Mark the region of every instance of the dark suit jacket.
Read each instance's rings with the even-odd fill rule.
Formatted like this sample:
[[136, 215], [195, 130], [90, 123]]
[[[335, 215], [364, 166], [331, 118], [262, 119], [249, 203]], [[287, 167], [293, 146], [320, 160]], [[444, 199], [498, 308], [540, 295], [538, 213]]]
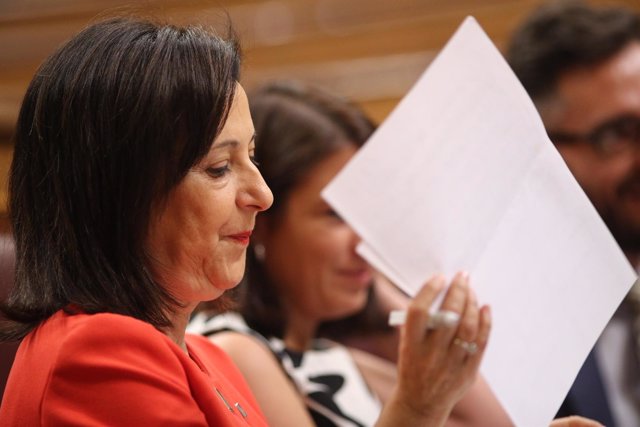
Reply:
[[575, 415], [579, 415], [596, 420], [608, 427], [615, 427], [615, 425], [598, 366], [597, 356], [596, 352], [592, 350], [585, 361], [563, 403], [558, 412], [557, 417]]

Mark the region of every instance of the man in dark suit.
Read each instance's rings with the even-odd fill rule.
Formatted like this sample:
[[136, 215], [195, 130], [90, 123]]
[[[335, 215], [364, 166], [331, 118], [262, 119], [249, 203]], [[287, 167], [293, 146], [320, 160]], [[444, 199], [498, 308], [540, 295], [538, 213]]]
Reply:
[[[637, 267], [640, 260], [640, 17], [632, 11], [618, 8], [592, 8], [577, 2], [563, 2], [546, 5], [535, 11], [515, 32], [507, 52], [507, 59], [535, 103], [551, 139], [632, 264]], [[640, 426], [640, 367], [637, 356], [640, 340], [640, 300], [634, 287], [611, 320], [584, 364], [558, 415], [578, 414], [599, 420], [608, 427]]]

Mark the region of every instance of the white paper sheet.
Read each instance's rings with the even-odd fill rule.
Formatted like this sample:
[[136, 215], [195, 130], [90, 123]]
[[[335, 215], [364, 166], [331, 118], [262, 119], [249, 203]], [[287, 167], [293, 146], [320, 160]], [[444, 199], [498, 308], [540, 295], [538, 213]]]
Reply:
[[493, 331], [481, 371], [517, 426], [538, 427], [549, 424], [593, 344], [637, 276], [549, 140], [531, 100], [500, 54], [474, 19], [468, 17], [425, 73], [369, 141], [323, 192], [324, 197], [364, 240], [358, 252], [412, 295], [431, 275], [441, 272], [451, 277], [456, 271], [467, 270], [480, 301], [492, 305]]

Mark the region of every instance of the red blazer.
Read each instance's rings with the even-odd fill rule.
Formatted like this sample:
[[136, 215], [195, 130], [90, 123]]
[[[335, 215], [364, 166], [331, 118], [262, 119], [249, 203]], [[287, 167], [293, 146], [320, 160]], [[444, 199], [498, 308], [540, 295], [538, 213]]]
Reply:
[[187, 335], [188, 355], [166, 336], [147, 323], [130, 317], [113, 314], [69, 314], [59, 311], [39, 326], [22, 341], [9, 377], [0, 412], [0, 425], [6, 426], [266, 426], [266, 422], [243, 377], [225, 353], [202, 337]]

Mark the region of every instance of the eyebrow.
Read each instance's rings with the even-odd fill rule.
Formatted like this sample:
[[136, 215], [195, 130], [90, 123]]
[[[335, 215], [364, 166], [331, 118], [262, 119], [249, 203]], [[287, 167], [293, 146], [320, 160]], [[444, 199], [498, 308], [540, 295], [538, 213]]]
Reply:
[[[239, 145], [239, 141], [238, 141], [234, 139], [229, 139], [231, 140], [225, 140], [220, 142], [213, 145], [212, 149], [218, 149], [230, 146], [234, 148]], [[254, 133], [251, 138], [250, 137], [249, 144], [250, 144], [255, 141], [256, 137], [256, 133], [254, 131]]]

